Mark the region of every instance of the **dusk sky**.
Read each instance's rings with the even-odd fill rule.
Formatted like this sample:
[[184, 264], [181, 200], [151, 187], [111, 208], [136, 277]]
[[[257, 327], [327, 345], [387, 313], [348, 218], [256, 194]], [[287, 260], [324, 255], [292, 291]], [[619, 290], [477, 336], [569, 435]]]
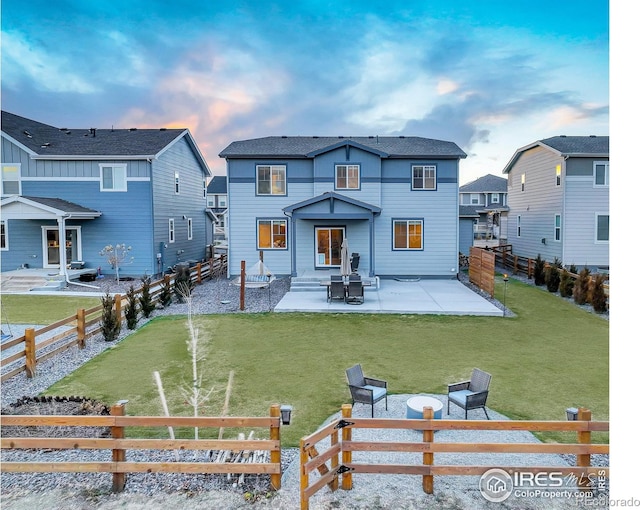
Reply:
[[274, 135], [408, 135], [455, 141], [469, 156], [461, 162], [461, 185], [487, 173], [499, 175], [517, 148], [553, 135], [609, 135], [609, 2], [601, 0], [516, 2], [510, 1], [315, 1], [273, 2], [267, 1], [84, 1], [2, 0], [2, 109], [61, 128], [189, 127], [214, 174], [225, 174], [225, 162], [217, 156], [231, 141]]

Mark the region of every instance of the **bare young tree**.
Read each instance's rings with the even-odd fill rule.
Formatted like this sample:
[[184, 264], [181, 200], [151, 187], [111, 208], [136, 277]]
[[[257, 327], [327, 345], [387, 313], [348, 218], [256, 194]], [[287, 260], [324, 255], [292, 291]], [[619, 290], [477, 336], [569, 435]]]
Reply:
[[116, 272], [116, 279], [119, 284], [120, 281], [120, 277], [119, 273], [120, 267], [125, 264], [133, 263], [134, 257], [129, 255], [133, 247], [123, 244], [107, 245], [99, 252], [100, 255], [105, 257], [107, 261]]

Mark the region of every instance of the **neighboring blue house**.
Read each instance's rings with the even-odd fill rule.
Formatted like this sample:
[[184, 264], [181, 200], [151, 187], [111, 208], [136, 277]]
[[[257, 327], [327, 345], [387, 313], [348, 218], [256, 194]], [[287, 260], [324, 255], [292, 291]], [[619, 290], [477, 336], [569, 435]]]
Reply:
[[509, 211], [508, 243], [512, 245], [513, 254], [534, 259], [539, 255], [546, 261], [552, 262], [557, 258], [566, 266], [573, 264], [578, 268], [586, 266], [592, 269], [609, 269], [609, 136], [556, 136], [534, 142], [517, 150], [503, 170], [508, 177]]
[[277, 275], [303, 276], [329, 270], [339, 273], [341, 262], [341, 244], [346, 237], [350, 253], [359, 253], [359, 273], [366, 276], [455, 278], [458, 271], [458, 190], [459, 160], [467, 156], [455, 143], [418, 137], [296, 137], [280, 136], [233, 142], [219, 154], [227, 163], [229, 214], [229, 275], [238, 275], [243, 260], [250, 267], [263, 250], [265, 264]]
[[121, 267], [121, 274], [138, 276], [159, 273], [178, 262], [204, 259], [206, 244], [206, 230], [209, 224], [206, 214], [206, 183], [211, 173], [188, 129], [76, 129], [58, 128], [2, 111], [2, 185], [1, 218], [2, 238], [2, 272], [23, 267], [58, 269], [62, 275], [71, 262], [82, 261], [88, 269], [100, 267], [105, 275], [114, 272], [99, 253], [106, 245], [124, 244], [132, 248], [133, 263]]
[[495, 245], [502, 241], [506, 242], [507, 234], [507, 214], [509, 209], [507, 205], [507, 179], [492, 174], [488, 174], [461, 186], [459, 190], [460, 202], [460, 252], [468, 256], [470, 249], [474, 244], [478, 246]]
[[207, 213], [210, 219], [211, 224], [207, 234], [207, 243], [226, 248], [228, 239], [227, 234], [228, 213], [227, 192], [227, 180], [226, 176], [214, 176], [207, 186]]

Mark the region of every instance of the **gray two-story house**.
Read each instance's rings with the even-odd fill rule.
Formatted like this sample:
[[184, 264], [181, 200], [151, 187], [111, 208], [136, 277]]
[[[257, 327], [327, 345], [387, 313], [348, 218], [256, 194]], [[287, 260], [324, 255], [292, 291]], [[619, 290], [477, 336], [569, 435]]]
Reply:
[[551, 262], [557, 258], [566, 266], [587, 267], [594, 269], [609, 269], [609, 136], [556, 136], [534, 142], [517, 150], [503, 170], [508, 179], [509, 212], [508, 221], [508, 243], [512, 245], [513, 253], [525, 257], [536, 258], [538, 254], [546, 261]]
[[229, 275], [239, 275], [242, 260], [251, 265], [263, 253], [265, 263], [275, 274], [298, 276], [336, 271], [341, 267], [343, 240], [347, 240], [350, 258], [357, 254], [359, 263], [358, 272], [369, 277], [415, 277], [454, 278], [458, 271], [458, 190], [459, 160], [467, 156], [455, 143], [418, 137], [358, 137], [275, 136], [234, 142], [219, 154], [227, 163], [228, 195]]

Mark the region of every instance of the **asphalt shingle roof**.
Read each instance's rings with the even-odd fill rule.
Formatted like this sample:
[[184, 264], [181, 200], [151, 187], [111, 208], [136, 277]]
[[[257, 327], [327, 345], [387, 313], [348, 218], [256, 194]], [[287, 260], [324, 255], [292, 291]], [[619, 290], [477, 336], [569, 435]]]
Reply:
[[57, 198], [23, 196], [23, 198], [40, 204], [49, 207], [70, 213], [97, 213], [99, 212], [72, 202]]
[[2, 131], [37, 155], [45, 156], [149, 156], [157, 154], [168, 145], [186, 132], [186, 129], [74, 129], [58, 128], [16, 115], [2, 110]]
[[487, 174], [487, 175], [480, 177], [473, 181], [460, 186], [459, 191], [465, 193], [494, 192], [496, 193], [501, 192], [506, 193], [507, 189], [508, 179], [491, 174]]
[[390, 158], [415, 157], [465, 158], [466, 154], [453, 142], [444, 141], [419, 137], [408, 137], [400, 136], [396, 137], [376, 136], [363, 137], [319, 136], [273, 136], [269, 137], [232, 142], [219, 155], [224, 158], [290, 157], [295, 158], [310, 157], [311, 154], [321, 152], [348, 142], [362, 146]]
[[540, 142], [560, 152], [565, 155], [596, 154], [609, 154], [609, 136], [557, 136], [541, 140]]

